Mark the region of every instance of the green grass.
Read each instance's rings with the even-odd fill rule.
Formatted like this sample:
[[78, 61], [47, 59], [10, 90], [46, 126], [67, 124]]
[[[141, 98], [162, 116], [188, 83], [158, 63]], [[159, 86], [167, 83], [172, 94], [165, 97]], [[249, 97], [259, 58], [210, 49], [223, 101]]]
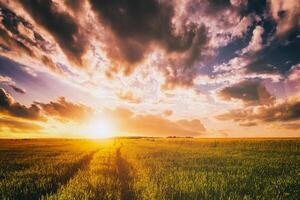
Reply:
[[83, 140], [0, 140], [0, 199], [151, 199], [265, 199], [300, 199], [300, 139], [183, 139], [137, 138], [135, 139], [116, 139], [103, 141]]

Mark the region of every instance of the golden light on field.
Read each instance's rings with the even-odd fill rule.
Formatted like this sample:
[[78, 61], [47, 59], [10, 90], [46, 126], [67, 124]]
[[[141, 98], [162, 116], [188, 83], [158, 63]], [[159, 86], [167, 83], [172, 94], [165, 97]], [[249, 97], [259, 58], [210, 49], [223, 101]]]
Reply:
[[94, 139], [107, 138], [112, 137], [114, 136], [113, 131], [113, 126], [111, 121], [107, 119], [99, 118], [100, 119], [95, 119], [89, 122], [87, 126], [86, 132], [87, 132], [89, 138]]

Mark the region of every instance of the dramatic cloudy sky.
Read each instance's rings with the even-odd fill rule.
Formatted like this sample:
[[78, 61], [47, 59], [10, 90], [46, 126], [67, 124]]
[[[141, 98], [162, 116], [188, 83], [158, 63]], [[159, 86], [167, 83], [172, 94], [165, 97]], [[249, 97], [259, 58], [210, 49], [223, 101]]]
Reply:
[[167, 136], [231, 137], [300, 136], [300, 0], [104, 0], [0, 0], [0, 137], [88, 137], [89, 124], [102, 124], [107, 120], [112, 125], [115, 134], [124, 135]]

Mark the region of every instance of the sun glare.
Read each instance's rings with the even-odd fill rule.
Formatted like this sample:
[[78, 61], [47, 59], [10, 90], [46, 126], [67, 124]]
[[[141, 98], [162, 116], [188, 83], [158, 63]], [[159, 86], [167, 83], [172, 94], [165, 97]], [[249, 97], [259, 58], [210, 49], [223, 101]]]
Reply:
[[113, 130], [112, 125], [110, 121], [105, 119], [95, 119], [97, 120], [92, 120], [88, 125], [87, 127], [88, 137], [93, 139], [97, 139], [113, 137]]

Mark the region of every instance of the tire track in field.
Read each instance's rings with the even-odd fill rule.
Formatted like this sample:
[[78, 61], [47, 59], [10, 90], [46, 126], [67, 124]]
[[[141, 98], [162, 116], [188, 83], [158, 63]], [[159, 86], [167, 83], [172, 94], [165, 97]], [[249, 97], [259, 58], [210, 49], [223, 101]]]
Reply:
[[116, 164], [118, 172], [119, 179], [121, 184], [121, 200], [130, 200], [134, 199], [134, 194], [131, 188], [132, 178], [130, 175], [130, 166], [128, 162], [122, 157], [121, 152], [119, 147], [116, 151]]
[[54, 186], [49, 190], [43, 193], [42, 194], [38, 199], [40, 199], [44, 197], [50, 196], [56, 193], [57, 193], [58, 189], [63, 187], [74, 177], [75, 177], [79, 170], [84, 169], [88, 166], [93, 157], [95, 153], [99, 151], [99, 149], [94, 151], [86, 155], [79, 161], [73, 165], [69, 171], [69, 173], [60, 180], [59, 183]]

